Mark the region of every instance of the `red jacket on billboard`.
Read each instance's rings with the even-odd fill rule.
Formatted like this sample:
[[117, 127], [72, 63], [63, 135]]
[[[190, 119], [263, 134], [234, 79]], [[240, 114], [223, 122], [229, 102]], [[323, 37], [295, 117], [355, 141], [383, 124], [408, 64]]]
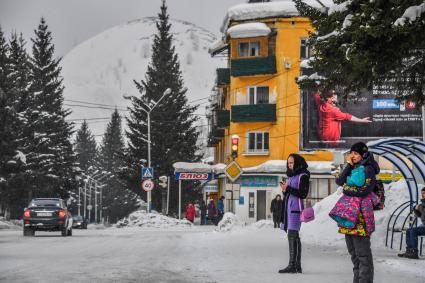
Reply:
[[314, 94], [317, 107], [318, 107], [319, 117], [318, 133], [321, 140], [327, 142], [335, 142], [340, 140], [341, 134], [341, 121], [347, 120], [351, 120], [352, 116], [351, 114], [342, 112], [340, 109], [332, 104], [332, 99], [330, 98], [326, 101], [322, 101], [320, 94], [318, 92]]

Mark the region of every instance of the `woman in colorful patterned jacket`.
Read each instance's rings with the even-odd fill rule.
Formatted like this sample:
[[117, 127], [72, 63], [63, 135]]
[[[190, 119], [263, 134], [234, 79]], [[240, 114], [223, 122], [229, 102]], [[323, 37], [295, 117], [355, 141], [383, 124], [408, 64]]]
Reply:
[[[351, 228], [339, 227], [339, 233], [345, 234], [345, 239], [348, 251], [351, 257], [353, 263], [354, 283], [372, 283], [374, 274], [373, 258], [372, 255], [370, 237], [374, 227], [373, 209], [372, 200], [369, 201], [371, 205], [367, 205], [368, 198], [371, 198], [371, 194], [376, 184], [376, 176], [379, 172], [379, 166], [374, 159], [373, 154], [368, 151], [368, 147], [363, 142], [359, 142], [352, 145], [347, 166], [336, 179], [336, 183], [343, 187], [343, 192], [344, 196], [362, 198], [361, 202], [363, 207], [359, 212], [355, 227]], [[364, 166], [365, 178], [365, 182], [364, 186], [350, 186], [346, 184], [353, 171], [360, 166]]]
[[310, 172], [307, 170], [308, 166], [304, 158], [297, 154], [290, 154], [287, 161], [287, 169], [286, 173], [289, 178], [288, 178], [287, 182], [281, 182], [280, 185], [284, 196], [282, 204], [281, 224], [281, 228], [287, 232], [289, 245], [289, 264], [286, 268], [279, 270], [279, 273], [302, 273], [301, 262], [301, 243], [299, 233], [301, 226], [300, 216], [303, 209], [303, 200], [307, 197], [309, 190], [310, 176]]

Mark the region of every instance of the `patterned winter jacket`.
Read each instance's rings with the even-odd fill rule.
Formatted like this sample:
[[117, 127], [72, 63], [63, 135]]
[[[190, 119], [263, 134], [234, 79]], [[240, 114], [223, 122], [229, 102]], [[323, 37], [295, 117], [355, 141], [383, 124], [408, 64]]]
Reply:
[[[355, 166], [352, 166], [348, 164], [341, 174], [336, 179], [336, 183], [341, 186], [343, 186], [343, 195], [332, 210], [331, 209], [330, 216], [338, 223], [339, 229], [339, 233], [362, 236], [369, 236], [375, 231], [375, 224], [373, 208], [373, 204], [378, 202], [379, 198], [372, 192], [376, 184], [376, 176], [379, 172], [379, 167], [377, 163], [374, 159], [372, 153], [367, 152], [361, 163]], [[351, 175], [352, 171], [360, 166], [364, 166], [365, 178], [365, 182], [363, 186], [351, 186], [347, 185], [347, 180]]]

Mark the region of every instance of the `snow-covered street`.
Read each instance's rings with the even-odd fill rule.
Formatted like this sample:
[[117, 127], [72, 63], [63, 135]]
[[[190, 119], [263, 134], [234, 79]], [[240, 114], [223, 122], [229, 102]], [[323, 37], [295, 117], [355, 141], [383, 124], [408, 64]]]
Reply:
[[[284, 232], [268, 227], [259, 229], [252, 226], [234, 229], [229, 232], [217, 232], [213, 226], [203, 227], [198, 226], [191, 228], [151, 229], [141, 228], [112, 228], [97, 230], [74, 230], [73, 237], [62, 237], [57, 233], [37, 233], [35, 237], [23, 237], [21, 230], [0, 230], [0, 282], [295, 282], [352, 282], [350, 260], [344, 248], [338, 244], [336, 247], [303, 245], [303, 264], [304, 274], [283, 275], [276, 272], [288, 262], [287, 241]], [[411, 273], [424, 267], [424, 260], [417, 261], [397, 258], [397, 250], [374, 250], [375, 262], [375, 282], [424, 282], [424, 273]]]

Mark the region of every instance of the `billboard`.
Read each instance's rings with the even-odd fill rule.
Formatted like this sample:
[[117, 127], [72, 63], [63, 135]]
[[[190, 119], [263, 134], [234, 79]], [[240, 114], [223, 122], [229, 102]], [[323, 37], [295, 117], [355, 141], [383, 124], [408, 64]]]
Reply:
[[417, 138], [422, 138], [422, 116], [421, 109], [411, 102], [399, 103], [394, 99], [394, 95], [387, 93], [376, 93], [364, 92], [348, 98], [346, 102], [339, 101], [337, 93], [328, 93], [324, 99], [317, 92], [309, 91], [302, 91], [302, 123], [301, 144], [303, 149], [324, 149], [328, 148], [341, 149], [348, 149], [354, 143], [360, 141], [367, 142], [379, 139], [396, 137]]

